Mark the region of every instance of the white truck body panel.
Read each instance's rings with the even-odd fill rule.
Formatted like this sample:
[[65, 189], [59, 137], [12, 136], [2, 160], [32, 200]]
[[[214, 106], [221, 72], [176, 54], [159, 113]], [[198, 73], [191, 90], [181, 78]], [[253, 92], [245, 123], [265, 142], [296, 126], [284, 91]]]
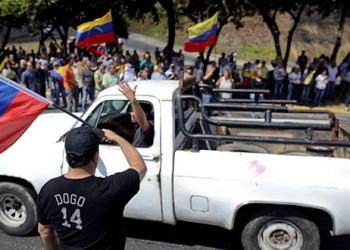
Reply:
[[[320, 209], [331, 214], [334, 220], [334, 234], [350, 234], [350, 216], [343, 216], [350, 211], [344, 211], [345, 207], [350, 208], [349, 194], [350, 190], [350, 183], [347, 181], [350, 177], [349, 159], [317, 157], [245, 153], [210, 151], [201, 151], [196, 153], [181, 151], [175, 153], [174, 185], [175, 209], [176, 216], [180, 220], [214, 224], [229, 229], [233, 226], [234, 211], [244, 204], [253, 203], [291, 205]], [[191, 200], [192, 196], [205, 197], [208, 201], [208, 212], [196, 211], [191, 208]]]

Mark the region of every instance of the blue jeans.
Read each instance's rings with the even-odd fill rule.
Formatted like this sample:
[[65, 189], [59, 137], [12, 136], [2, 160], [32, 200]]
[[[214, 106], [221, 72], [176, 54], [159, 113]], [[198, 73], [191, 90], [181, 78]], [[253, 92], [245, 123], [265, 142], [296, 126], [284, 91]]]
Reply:
[[310, 84], [306, 85], [303, 85], [302, 88], [302, 94], [300, 100], [300, 104], [303, 105], [308, 105], [308, 100], [311, 88], [312, 85]]
[[293, 96], [294, 92], [294, 87], [295, 89], [294, 83], [290, 82], [288, 85], [288, 91], [287, 100], [291, 100]]
[[205, 103], [209, 103], [213, 102], [213, 98], [211, 94], [210, 93], [206, 94], [208, 93], [202, 93], [202, 102]]
[[350, 101], [350, 95], [349, 95], [346, 100], [345, 102], [345, 106], [348, 107], [349, 107]]
[[321, 104], [321, 102], [325, 92], [325, 89], [317, 89], [316, 94], [314, 100], [314, 106], [320, 106]]
[[65, 107], [67, 107], [66, 93], [64, 88], [62, 84], [56, 83], [55, 86], [55, 92], [56, 98], [55, 103], [58, 107], [60, 104], [60, 94], [62, 94], [62, 98], [64, 106]]
[[285, 80], [275, 80], [275, 84], [274, 88], [275, 86], [274, 92], [273, 99], [281, 99], [283, 89], [284, 81]]
[[86, 108], [86, 99], [88, 95], [90, 100], [92, 102], [93, 102], [95, 97], [95, 86], [88, 86], [86, 89], [82, 88], [82, 104], [81, 104], [83, 112]]
[[327, 85], [326, 89], [325, 98], [333, 99], [335, 98], [334, 95], [335, 85], [335, 81], [329, 81], [329, 83]]

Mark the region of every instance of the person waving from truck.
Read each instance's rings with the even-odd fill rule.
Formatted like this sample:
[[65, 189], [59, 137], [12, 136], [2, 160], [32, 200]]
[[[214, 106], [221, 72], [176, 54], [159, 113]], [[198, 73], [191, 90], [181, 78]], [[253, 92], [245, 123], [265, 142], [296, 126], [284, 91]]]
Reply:
[[135, 96], [136, 94], [137, 84], [132, 90], [127, 82], [123, 81], [118, 84], [120, 92], [130, 101], [129, 111], [131, 119], [131, 123], [135, 125], [131, 128], [125, 126], [119, 122], [110, 118], [109, 118], [104, 122], [108, 124], [116, 126], [122, 133], [128, 136], [133, 136], [132, 145], [136, 147], [149, 147], [153, 144], [154, 132], [154, 125], [150, 118], [152, 112], [152, 108], [151, 104], [145, 103], [139, 103]]

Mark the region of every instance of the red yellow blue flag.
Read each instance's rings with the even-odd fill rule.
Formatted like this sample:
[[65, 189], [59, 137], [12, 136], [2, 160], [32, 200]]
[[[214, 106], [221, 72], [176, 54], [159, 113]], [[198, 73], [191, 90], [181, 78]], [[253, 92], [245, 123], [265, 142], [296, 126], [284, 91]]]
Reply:
[[217, 31], [218, 13], [217, 11], [211, 18], [203, 22], [193, 25], [188, 28], [188, 36], [189, 38], [185, 41], [184, 46], [184, 50], [188, 52], [204, 52], [206, 48], [207, 47], [216, 45], [217, 35], [216, 36]]
[[94, 54], [101, 55], [105, 54], [106, 48], [106, 43], [104, 43], [102, 44], [89, 46], [85, 49], [89, 52], [90, 52]]
[[40, 114], [49, 106], [52, 102], [47, 99], [16, 83], [0, 75], [0, 132], [0, 153], [4, 152], [8, 148], [17, 141], [37, 117]]
[[77, 27], [77, 46], [81, 48], [86, 47], [92, 45], [111, 42], [115, 42], [116, 39], [115, 36], [111, 11], [108, 11], [108, 13], [102, 17], [94, 20], [90, 22], [83, 23]]

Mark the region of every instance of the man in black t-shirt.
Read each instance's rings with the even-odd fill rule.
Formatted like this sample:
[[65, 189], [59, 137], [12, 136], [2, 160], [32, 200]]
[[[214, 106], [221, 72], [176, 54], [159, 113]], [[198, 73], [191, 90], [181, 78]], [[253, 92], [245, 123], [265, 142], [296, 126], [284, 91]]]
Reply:
[[[43, 243], [46, 249], [124, 249], [126, 236], [124, 227], [123, 216], [124, 207], [139, 190], [139, 185], [147, 170], [145, 164], [140, 155], [134, 147], [121, 137], [109, 130], [102, 130], [85, 127], [79, 127], [70, 131], [66, 137], [65, 146], [69, 168], [66, 174], [48, 181], [41, 190], [37, 199], [38, 229]], [[129, 170], [103, 178], [94, 177], [99, 157], [99, 144], [102, 138], [107, 142], [119, 144], [130, 166]]]

